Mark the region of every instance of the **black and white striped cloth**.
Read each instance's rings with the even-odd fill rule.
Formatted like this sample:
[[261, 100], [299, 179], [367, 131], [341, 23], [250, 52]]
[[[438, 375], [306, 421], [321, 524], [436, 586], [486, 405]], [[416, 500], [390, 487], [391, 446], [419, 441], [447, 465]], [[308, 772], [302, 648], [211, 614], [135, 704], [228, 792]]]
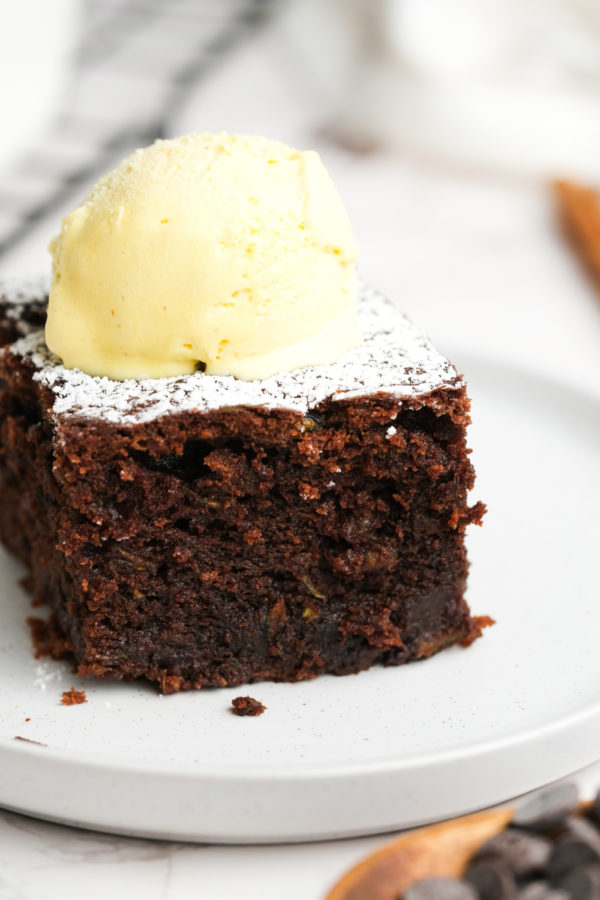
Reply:
[[274, 0], [85, 0], [80, 41], [68, 89], [60, 113], [47, 135], [10, 170], [0, 175], [0, 258], [26, 235], [31, 227], [63, 202], [78, 187], [96, 177], [136, 147], [163, 136], [165, 122], [187, 94], [232, 49], [267, 18]]

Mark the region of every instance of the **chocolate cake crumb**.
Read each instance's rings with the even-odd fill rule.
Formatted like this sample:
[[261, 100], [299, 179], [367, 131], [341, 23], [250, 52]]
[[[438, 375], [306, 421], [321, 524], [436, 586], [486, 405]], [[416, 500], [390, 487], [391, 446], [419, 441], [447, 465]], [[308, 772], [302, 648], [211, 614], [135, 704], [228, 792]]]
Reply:
[[28, 743], [40, 746], [47, 747], [47, 744], [37, 741], [18, 735], [13, 738], [14, 740]]
[[85, 690], [77, 690], [72, 686], [70, 690], [62, 693], [62, 697], [60, 702], [64, 705], [68, 706], [81, 704], [87, 702]]
[[477, 639], [481, 637], [483, 629], [490, 627], [496, 624], [496, 620], [487, 615], [473, 616], [470, 633], [461, 641], [461, 646], [468, 647]]
[[267, 708], [259, 701], [249, 696], [240, 696], [233, 699], [232, 704], [232, 713], [237, 716], [260, 716]]

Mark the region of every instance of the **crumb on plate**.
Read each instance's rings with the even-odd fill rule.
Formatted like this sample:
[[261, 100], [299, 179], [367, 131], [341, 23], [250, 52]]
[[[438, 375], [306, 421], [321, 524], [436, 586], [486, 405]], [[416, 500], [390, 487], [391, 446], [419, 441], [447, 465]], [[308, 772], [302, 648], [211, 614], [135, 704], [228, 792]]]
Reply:
[[70, 690], [62, 693], [61, 704], [68, 706], [81, 704], [87, 702], [85, 690], [77, 690], [72, 686]]
[[238, 716], [257, 716], [262, 714], [267, 708], [259, 701], [249, 696], [240, 696], [233, 699], [232, 704], [232, 713]]

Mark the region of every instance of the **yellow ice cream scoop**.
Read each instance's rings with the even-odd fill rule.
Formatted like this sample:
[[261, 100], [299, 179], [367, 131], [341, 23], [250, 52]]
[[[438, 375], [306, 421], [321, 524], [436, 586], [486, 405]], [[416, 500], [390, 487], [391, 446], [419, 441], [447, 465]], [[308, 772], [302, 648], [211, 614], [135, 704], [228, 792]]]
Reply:
[[68, 366], [116, 379], [169, 376], [190, 373], [200, 366], [211, 374], [230, 374], [243, 379], [256, 379], [303, 366], [330, 363], [361, 341], [356, 314], [356, 244], [345, 209], [317, 153], [297, 151], [281, 143], [259, 137], [201, 134], [159, 141], [134, 153], [98, 183], [84, 202], [63, 220], [61, 232], [52, 242], [53, 274], [46, 330], [47, 344]]

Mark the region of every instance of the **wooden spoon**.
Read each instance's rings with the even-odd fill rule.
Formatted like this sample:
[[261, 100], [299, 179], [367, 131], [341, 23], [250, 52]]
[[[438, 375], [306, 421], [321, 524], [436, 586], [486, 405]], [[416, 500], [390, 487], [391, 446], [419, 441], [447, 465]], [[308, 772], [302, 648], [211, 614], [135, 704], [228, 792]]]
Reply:
[[514, 816], [514, 809], [503, 808], [473, 814], [410, 832], [374, 853], [358, 864], [337, 883], [327, 896], [326, 900], [398, 900], [410, 884], [422, 878], [438, 876], [460, 877], [471, 857], [481, 845], [502, 831]]

